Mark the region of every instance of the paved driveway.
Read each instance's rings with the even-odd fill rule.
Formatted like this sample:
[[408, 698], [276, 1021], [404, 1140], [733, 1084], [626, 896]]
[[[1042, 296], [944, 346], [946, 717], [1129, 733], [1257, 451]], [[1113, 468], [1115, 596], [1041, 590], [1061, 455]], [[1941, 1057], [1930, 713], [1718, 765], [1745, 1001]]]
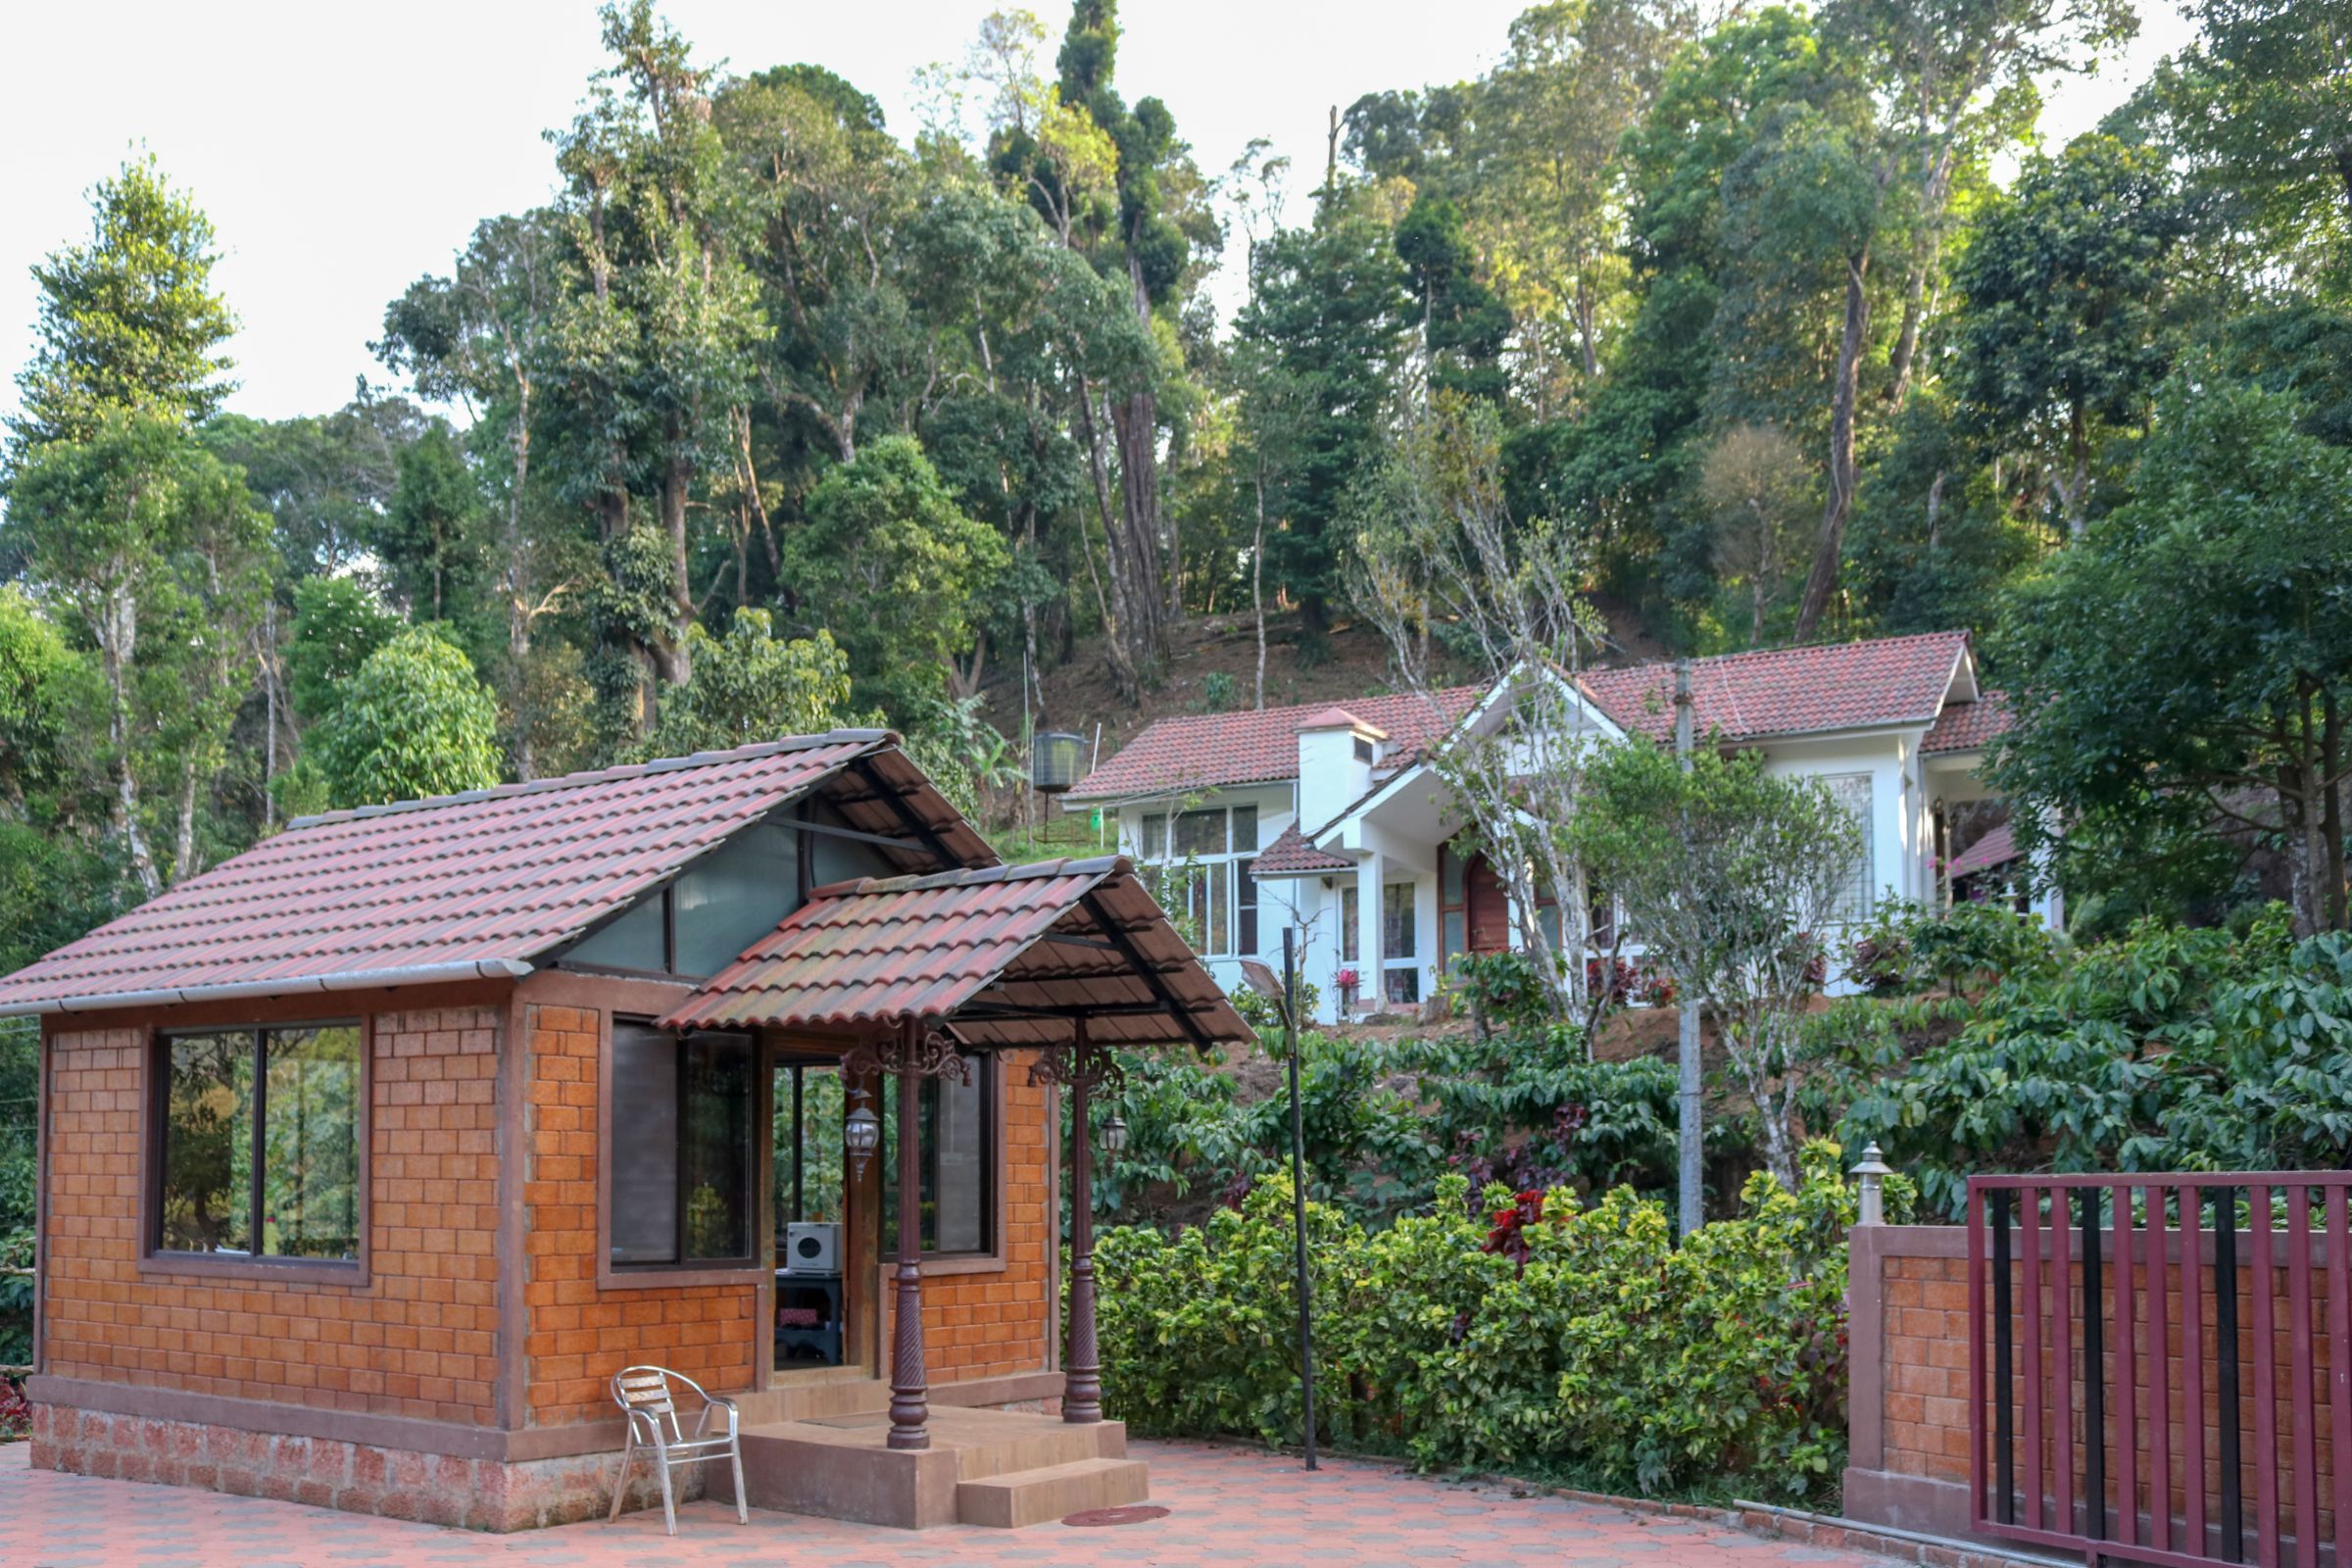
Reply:
[[1742, 1568], [1800, 1563], [1836, 1568], [1885, 1564], [1882, 1558], [1757, 1538], [1721, 1527], [1427, 1480], [1381, 1466], [1333, 1461], [1313, 1476], [1275, 1456], [1206, 1446], [1137, 1443], [1133, 1450], [1152, 1465], [1152, 1502], [1171, 1510], [1165, 1518], [1115, 1527], [1040, 1526], [1016, 1532], [956, 1527], [916, 1535], [755, 1510], [747, 1529], [719, 1504], [696, 1503], [681, 1510], [679, 1538], [663, 1539], [659, 1512], [627, 1515], [617, 1527], [592, 1523], [499, 1537], [182, 1489], [29, 1471], [24, 1444], [0, 1447], [0, 1563], [30, 1568], [131, 1564], [146, 1568], [413, 1568], [416, 1565], [513, 1565], [516, 1568], [649, 1568], [662, 1564], [732, 1563], [871, 1568], [941, 1564], [1107, 1564], [1211, 1568], [1426, 1568], [1446, 1564], [1563, 1565], [1568, 1568]]

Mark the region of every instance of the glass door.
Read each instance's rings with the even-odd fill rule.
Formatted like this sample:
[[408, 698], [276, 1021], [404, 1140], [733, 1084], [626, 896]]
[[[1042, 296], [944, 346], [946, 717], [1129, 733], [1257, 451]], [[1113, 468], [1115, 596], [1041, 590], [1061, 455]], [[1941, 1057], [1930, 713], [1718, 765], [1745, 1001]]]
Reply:
[[773, 1068], [773, 1185], [771, 1211], [775, 1217], [774, 1364], [779, 1371], [843, 1365], [848, 1313], [845, 1290], [848, 1241], [843, 1128], [844, 1083], [838, 1058], [778, 1059]]

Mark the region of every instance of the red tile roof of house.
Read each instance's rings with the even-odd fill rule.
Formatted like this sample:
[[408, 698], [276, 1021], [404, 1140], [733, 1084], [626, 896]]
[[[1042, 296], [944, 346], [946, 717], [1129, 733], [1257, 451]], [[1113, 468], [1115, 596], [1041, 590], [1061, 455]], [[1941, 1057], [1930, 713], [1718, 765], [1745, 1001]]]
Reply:
[[[1298, 777], [1297, 738], [1301, 729], [1318, 727], [1334, 712], [1335, 704], [1317, 703], [1238, 712], [1157, 718], [1069, 793], [1071, 799], [1125, 799], [1224, 786], [1286, 780]], [[1484, 688], [1468, 685], [1435, 693], [1436, 708], [1415, 693], [1352, 698], [1337, 711], [1386, 733], [1392, 758], [1408, 758], [1451, 727], [1474, 703]]]
[[914, 1020], [948, 1024], [968, 1042], [1004, 1045], [1060, 1043], [1071, 1036], [1067, 1008], [1094, 1008], [1089, 1037], [1103, 1043], [1241, 1043], [1253, 1036], [1119, 856], [833, 884], [813, 891], [808, 901], [662, 1021], [673, 1028], [772, 1026], [842, 1027]]
[[[252, 995], [518, 973], [761, 815], [855, 767], [870, 768], [966, 864], [991, 864], [997, 858], [900, 753], [890, 731], [849, 730], [306, 819], [0, 981], [0, 1011], [48, 1011], [177, 1002], [186, 994]], [[883, 834], [908, 832], [871, 782], [843, 780], [827, 796], [856, 826]]]
[[2021, 858], [2021, 852], [2016, 848], [2012, 826], [2005, 821], [1989, 830], [1954, 858], [1946, 874], [1954, 880], [2003, 865]]
[[1922, 745], [1927, 754], [1978, 751], [2010, 728], [2014, 718], [2003, 691], [1987, 690], [1974, 703], [1949, 705], [1942, 710]]
[[[1691, 662], [1695, 730], [1736, 739], [1836, 730], [1890, 723], [1932, 723], [1936, 717], [1956, 668], [1967, 654], [1969, 637], [1962, 631], [1716, 656]], [[1624, 729], [1663, 740], [1673, 735], [1673, 664], [1658, 662], [1621, 668], [1585, 670], [1581, 682], [1603, 711]]]
[[1293, 821], [1252, 862], [1252, 874], [1259, 879], [1322, 874], [1353, 869], [1354, 861], [1316, 848]]

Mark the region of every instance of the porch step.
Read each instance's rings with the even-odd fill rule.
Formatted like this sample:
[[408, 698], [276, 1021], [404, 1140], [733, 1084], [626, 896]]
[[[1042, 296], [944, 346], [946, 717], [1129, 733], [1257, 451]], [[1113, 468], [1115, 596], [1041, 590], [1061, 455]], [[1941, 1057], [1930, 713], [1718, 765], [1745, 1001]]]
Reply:
[[1125, 1458], [1100, 1457], [960, 1481], [956, 1492], [956, 1515], [961, 1524], [999, 1528], [1019, 1528], [1057, 1520], [1082, 1511], [1145, 1502], [1149, 1496], [1148, 1467], [1143, 1461]]

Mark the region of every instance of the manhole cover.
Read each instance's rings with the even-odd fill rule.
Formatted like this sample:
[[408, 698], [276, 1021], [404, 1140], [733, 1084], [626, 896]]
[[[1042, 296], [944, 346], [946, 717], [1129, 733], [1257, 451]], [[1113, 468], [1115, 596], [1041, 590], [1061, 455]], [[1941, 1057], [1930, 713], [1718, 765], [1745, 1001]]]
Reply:
[[1167, 1507], [1152, 1505], [1128, 1505], [1081, 1511], [1066, 1517], [1061, 1522], [1067, 1526], [1084, 1527], [1117, 1526], [1146, 1522], [1166, 1517], [1170, 1511]]

